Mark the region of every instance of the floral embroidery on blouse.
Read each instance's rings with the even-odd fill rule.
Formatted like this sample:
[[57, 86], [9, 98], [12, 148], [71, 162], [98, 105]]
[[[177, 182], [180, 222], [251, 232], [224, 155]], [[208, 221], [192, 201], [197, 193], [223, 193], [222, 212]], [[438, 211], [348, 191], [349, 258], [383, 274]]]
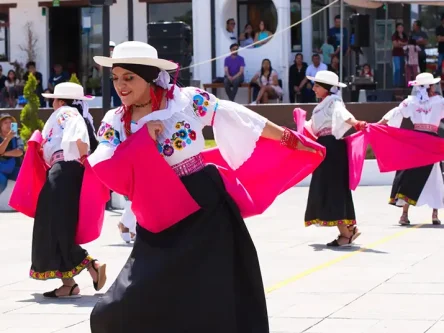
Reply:
[[114, 146], [116, 146], [121, 142], [120, 137], [120, 133], [109, 124], [104, 122], [103, 121], [98, 131], [99, 143], [109, 143]]
[[57, 123], [62, 130], [64, 129], [64, 126], [67, 120], [72, 117], [77, 117], [75, 116], [79, 115], [69, 110], [67, 110], [65, 111], [60, 113], [60, 114], [57, 118]]
[[42, 147], [46, 142], [50, 142], [52, 138], [53, 132], [53, 128], [51, 128], [49, 132], [44, 139], [42, 143]]
[[175, 127], [176, 131], [170, 139], [166, 139], [162, 144], [158, 142], [158, 150], [161, 155], [169, 157], [173, 154], [175, 150], [181, 150], [191, 143], [196, 140], [197, 136], [195, 131], [191, 129], [190, 124], [184, 121], [181, 121], [176, 123]]
[[206, 92], [196, 89], [197, 94], [193, 96], [193, 107], [195, 114], [199, 116], [199, 117], [203, 117], [207, 114], [208, 110], [208, 108], [210, 105], [210, 95]]
[[432, 111], [432, 108], [431, 107], [429, 108], [418, 107], [415, 111], [419, 113], [422, 113], [426, 114], [426, 115]]

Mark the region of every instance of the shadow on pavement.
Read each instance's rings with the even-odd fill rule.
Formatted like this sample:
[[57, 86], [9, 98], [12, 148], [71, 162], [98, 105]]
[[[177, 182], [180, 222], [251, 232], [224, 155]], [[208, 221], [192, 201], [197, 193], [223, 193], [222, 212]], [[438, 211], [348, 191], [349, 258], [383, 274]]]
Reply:
[[349, 247], [331, 247], [327, 246], [324, 244], [310, 244], [311, 247], [317, 252], [317, 251], [321, 251], [328, 250], [338, 252], [353, 252], [358, 251], [364, 253], [386, 254], [388, 254], [387, 252], [370, 249], [356, 245]]

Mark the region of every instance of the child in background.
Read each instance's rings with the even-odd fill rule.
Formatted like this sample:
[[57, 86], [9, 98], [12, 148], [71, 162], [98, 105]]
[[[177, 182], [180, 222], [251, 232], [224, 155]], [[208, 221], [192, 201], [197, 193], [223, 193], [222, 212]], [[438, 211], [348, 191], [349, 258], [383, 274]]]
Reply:
[[333, 36], [329, 36], [331, 37], [328, 37], [326, 42], [322, 45], [319, 51], [319, 53], [322, 53], [322, 60], [324, 64], [329, 65], [331, 64], [331, 59], [334, 54], [335, 50], [334, 49], [335, 40]]
[[410, 37], [407, 45], [403, 47], [405, 54], [406, 59], [405, 72], [406, 85], [408, 86], [410, 81], [414, 80], [418, 73], [418, 67], [419, 65], [418, 56], [421, 49], [416, 43], [416, 40], [411, 37]]
[[372, 70], [370, 65], [368, 64], [364, 64], [362, 70], [360, 74], [361, 77], [372, 78], [373, 76]]

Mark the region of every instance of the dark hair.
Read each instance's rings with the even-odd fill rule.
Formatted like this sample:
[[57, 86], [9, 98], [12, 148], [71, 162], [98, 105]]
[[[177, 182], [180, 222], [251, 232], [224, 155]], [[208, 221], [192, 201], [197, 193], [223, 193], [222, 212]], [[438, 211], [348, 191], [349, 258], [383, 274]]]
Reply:
[[26, 64], [26, 68], [29, 69], [29, 67], [30, 67], [33, 66], [31, 67], [36, 67], [36, 63], [34, 61], [30, 61]]
[[416, 40], [415, 40], [411, 35], [408, 41], [409, 46], [410, 45], [415, 45], [416, 47], [417, 43]]
[[248, 39], [249, 37], [254, 37], [255, 33], [254, 35], [254, 30], [252, 25], [249, 23], [248, 23], [244, 26], [244, 30], [245, 32], [245, 29], [249, 26], [251, 26], [252, 30], [251, 36], [248, 33], [244, 32], [245, 37], [245, 39]]
[[336, 45], [336, 37], [332, 35], [328, 37], [327, 40], [327, 44], [334, 46]]
[[420, 20], [416, 20], [415, 23], [420, 29], [422, 26], [422, 22]]
[[227, 26], [230, 22], [231, 21], [235, 21], [234, 18], [229, 18], [226, 22]]
[[59, 99], [64, 102], [65, 102], [66, 105], [70, 107], [76, 108], [85, 121], [87, 127], [90, 144], [90, 150], [92, 154], [95, 151], [98, 146], [98, 142], [96, 138], [94, 129], [89, 119], [84, 117], [83, 116], [83, 108], [81, 104], [73, 104], [75, 100], [69, 99]]
[[320, 59], [320, 55], [317, 53], [315, 53], [312, 55], [312, 59], [316, 57], [319, 57]]
[[234, 43], [230, 45], [230, 50], [234, 47], [239, 47], [239, 44], [235, 43]]
[[341, 19], [341, 16], [340, 15], [336, 15], [334, 19], [337, 20], [337, 19]]
[[268, 82], [270, 77], [273, 70], [271, 62], [269, 59], [266, 58], [262, 60], [261, 69], [261, 77], [264, 76], [264, 70], [263, 65], [265, 61], [268, 61], [270, 65], [269, 73], [267, 77], [267, 82]]
[[303, 58], [303, 54], [301, 53], [297, 53], [295, 56], [296, 59], [298, 56], [301, 56], [302, 60]]
[[[397, 29], [399, 26], [403, 26], [404, 28], [404, 24], [402, 23], [397, 23], [396, 26], [396, 30], [393, 34], [392, 36], [394, 37], [398, 36], [398, 32]], [[408, 36], [403, 30], [402, 34], [402, 38], [404, 39], [409, 37]]]
[[[15, 82], [16, 79], [17, 81], [17, 76], [15, 71], [11, 69], [11, 70], [8, 71], [7, 76], [7, 81], [10, 82]], [[14, 78], [12, 81], [9, 76], [10, 73], [13, 73], [14, 74]]]

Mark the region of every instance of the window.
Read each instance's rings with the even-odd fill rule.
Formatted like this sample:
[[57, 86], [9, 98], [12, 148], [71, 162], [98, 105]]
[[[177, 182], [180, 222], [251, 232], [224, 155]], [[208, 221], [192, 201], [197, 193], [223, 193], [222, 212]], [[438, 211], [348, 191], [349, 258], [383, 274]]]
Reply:
[[8, 13], [0, 12], [0, 61], [8, 61], [9, 55], [9, 13], [8, 15], [9, 9], [7, 9]]
[[[291, 28], [291, 51], [294, 52], [301, 52], [302, 50], [302, 33], [301, 24], [299, 24]], [[291, 0], [290, 7], [290, 13], [291, 25], [301, 21], [301, 0]]]
[[[312, 16], [312, 26], [313, 30], [312, 35], [312, 41], [313, 49], [317, 49], [321, 47], [326, 41], [328, 33], [327, 18], [328, 10], [324, 10], [316, 15]], [[312, 13], [314, 13], [325, 7], [324, 0], [318, 0], [316, 1], [312, 1]]]
[[278, 17], [276, 8], [272, 0], [238, 0], [238, 34], [243, 33], [245, 28], [248, 23], [253, 27], [253, 32], [258, 33], [260, 30], [260, 24], [262, 20], [266, 29], [263, 29], [273, 34], [277, 31], [276, 30], [278, 22]]

